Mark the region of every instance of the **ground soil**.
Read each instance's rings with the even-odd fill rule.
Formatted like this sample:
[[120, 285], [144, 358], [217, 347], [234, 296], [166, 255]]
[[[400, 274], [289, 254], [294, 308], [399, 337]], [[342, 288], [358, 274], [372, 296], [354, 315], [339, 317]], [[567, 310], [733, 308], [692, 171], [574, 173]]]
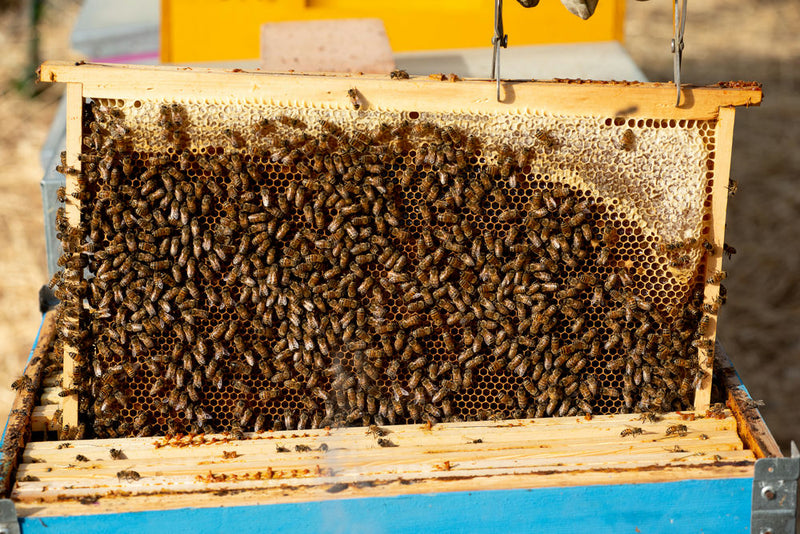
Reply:
[[[709, 0], [689, 3], [682, 74], [684, 83], [706, 84], [724, 80], [756, 80], [762, 83], [765, 97], [761, 107], [737, 110], [731, 176], [738, 184], [738, 192], [728, 203], [726, 241], [739, 251], [730, 262], [726, 260], [728, 301], [719, 315], [718, 337], [753, 397], [764, 401], [763, 416], [786, 454], [791, 439], [800, 441], [800, 254], [800, 225], [797, 218], [800, 211], [800, 36], [800, 4], [793, 0]], [[670, 51], [672, 1], [627, 2], [626, 48], [652, 81], [671, 81], [673, 68]]]
[[[739, 191], [729, 204], [727, 240], [739, 253], [725, 266], [729, 272], [728, 303], [720, 314], [719, 337], [754, 398], [765, 400], [762, 412], [779, 443], [786, 452], [790, 438], [800, 440], [800, 261], [797, 214], [800, 209], [800, 149], [800, 4], [795, 0], [707, 0], [691, 3], [686, 28], [683, 81], [698, 85], [724, 80], [757, 80], [763, 83], [766, 96], [762, 107], [738, 110], [731, 176], [738, 181]], [[10, 8], [0, 14], [0, 135], [0, 418], [4, 419], [14, 395], [8, 386], [23, 367], [41, 319], [37, 301], [38, 290], [47, 280], [40, 185], [44, 172], [39, 163], [39, 153], [54, 115], [61, 88], [50, 88], [32, 99], [15, 90], [13, 81], [26, 73], [27, 30], [23, 11]], [[672, 59], [669, 48], [672, 29], [670, 4], [667, 0], [643, 2], [627, 1], [626, 47], [651, 81], [672, 80]], [[76, 0], [49, 0], [45, 5], [40, 57], [50, 59], [75, 58], [68, 50], [69, 34], [79, 8]]]

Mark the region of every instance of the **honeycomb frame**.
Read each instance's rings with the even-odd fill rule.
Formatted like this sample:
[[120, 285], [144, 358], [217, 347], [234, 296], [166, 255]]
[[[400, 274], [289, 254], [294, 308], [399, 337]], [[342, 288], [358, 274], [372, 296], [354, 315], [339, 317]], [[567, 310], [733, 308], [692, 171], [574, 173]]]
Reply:
[[[581, 204], [587, 200], [592, 208], [580, 216], [615, 227], [613, 242], [598, 232], [587, 237], [591, 255], [596, 255], [604, 248], [622, 247], [636, 249], [636, 245], [624, 245], [627, 241], [647, 243], [638, 250], [622, 253], [612, 252], [612, 267], [591, 271], [590, 275], [607, 280], [611, 274], [628, 274], [631, 280], [611, 287], [630, 292], [630, 301], [641, 299], [648, 308], [654, 304], [662, 315], [675, 316], [677, 308], [685, 304], [692, 291], [700, 290], [703, 295], [700, 301], [713, 302], [718, 294], [718, 285], [706, 283], [706, 278], [718, 270], [721, 263], [722, 236], [721, 230], [724, 226], [724, 188], [727, 183], [727, 169], [730, 146], [731, 124], [720, 120], [725, 112], [720, 110], [719, 116], [713, 113], [714, 99], [723, 95], [730, 102], [730, 92], [709, 90], [713, 96], [710, 110], [694, 109], [683, 117], [673, 110], [663, 119], [654, 113], [625, 117], [610, 113], [565, 113], [564, 94], [560, 95], [552, 109], [528, 109], [528, 103], [539, 100], [516, 101], [513, 109], [501, 106], [502, 113], [498, 113], [494, 104], [485, 101], [458, 109], [457, 105], [466, 102], [476, 89], [476, 82], [438, 83], [428, 80], [413, 80], [414, 85], [365, 78], [356, 80], [325, 77], [267, 75], [250, 73], [228, 73], [222, 77], [227, 81], [241, 79], [242, 75], [253, 76], [247, 82], [258, 81], [267, 94], [277, 87], [286, 92], [278, 96], [244, 97], [240, 86], [224, 89], [213, 89], [213, 80], [207, 79], [198, 85], [190, 85], [184, 80], [168, 89], [166, 84], [156, 90], [156, 98], [142, 91], [143, 71], [132, 79], [128, 72], [121, 71], [127, 83], [104, 83], [88, 88], [86, 81], [96, 77], [100, 79], [117, 76], [119, 69], [88, 65], [77, 69], [83, 86], [72, 83], [67, 86], [80, 91], [78, 97], [74, 96], [68, 114], [72, 113], [72, 135], [68, 132], [67, 164], [74, 168], [79, 162], [77, 156], [91, 140], [92, 110], [123, 110], [118, 115], [127, 121], [121, 127], [133, 153], [150, 153], [141, 159], [160, 158], [186, 170], [204, 173], [197, 165], [198, 158], [222, 153], [227, 157], [246, 146], [253, 154], [261, 153], [260, 172], [264, 175], [277, 172], [280, 177], [286, 173], [277, 167], [286, 165], [269, 145], [258, 146], [249, 132], [257, 131], [259, 119], [267, 118], [277, 125], [276, 137], [288, 138], [299, 129], [310, 137], [324, 135], [324, 125], [337, 131], [345, 129], [351, 141], [368, 132], [375, 132], [383, 125], [398, 129], [402, 124], [415, 124], [433, 128], [436, 133], [414, 131], [417, 137], [401, 158], [388, 161], [387, 181], [400, 182], [402, 172], [412, 166], [411, 159], [419, 159], [413, 187], [419, 187], [427, 174], [441, 173], [442, 163], [415, 156], [428, 146], [438, 143], [437, 149], [441, 149], [441, 141], [452, 132], [460, 139], [451, 139], [454, 145], [466, 140], [460, 137], [464, 131], [476, 132], [482, 144], [463, 169], [468, 183], [476, 182], [481, 170], [493, 169], [493, 179], [508, 182], [501, 188], [499, 204], [497, 194], [482, 213], [473, 214], [471, 221], [481, 231], [488, 228], [491, 235], [484, 237], [484, 244], [499, 241], [508, 235], [509, 220], [497, 220], [510, 210], [530, 211], [529, 203], [534, 191], [547, 192], [546, 201], [555, 197], [553, 213], [563, 204]], [[552, 395], [548, 403], [542, 387], [539, 391], [538, 410], [525, 411], [521, 399], [517, 402], [509, 395], [521, 392], [527, 371], [513, 373], [514, 366], [509, 367], [507, 360], [503, 366], [492, 363], [477, 368], [476, 387], [453, 399], [453, 407], [458, 417], [469, 419], [508, 418], [515, 416], [569, 415], [586, 412], [591, 413], [593, 409], [578, 411], [578, 401], [586, 400], [575, 394], [578, 380], [562, 383], [560, 375], [549, 379], [560, 388], [571, 388], [573, 403], [563, 410], [563, 403], [551, 409]], [[290, 402], [290, 410], [268, 407], [254, 397], [257, 387], [242, 383], [242, 379], [228, 376], [225, 385], [216, 389], [223, 392], [218, 400], [209, 390], [211, 411], [217, 406], [222, 411], [213, 414], [214, 419], [224, 421], [221, 428], [228, 430], [236, 429], [235, 419], [252, 424], [256, 414], [245, 415], [242, 410], [251, 409], [269, 415], [270, 428], [288, 428], [308, 426], [312, 416], [306, 415], [303, 423], [303, 411], [299, 399], [291, 401], [291, 392], [285, 390], [277, 395], [278, 402]], [[581, 128], [588, 128], [599, 140], [600, 152], [606, 151], [606, 158], [628, 159], [627, 164], [652, 163], [652, 158], [642, 158], [640, 154], [670, 143], [674, 150], [661, 159], [661, 166], [650, 172], [652, 184], [661, 184], [663, 190], [644, 199], [643, 195], [629, 194], [630, 180], [619, 180], [624, 171], [617, 170], [609, 179], [586, 172], [594, 165], [598, 165], [574, 139], [579, 136], [567, 132], [581, 132]], [[626, 350], [620, 353], [614, 345], [598, 360], [582, 365], [600, 376], [601, 397], [607, 397], [593, 413], [611, 413], [637, 410], [637, 405], [619, 393], [627, 388], [620, 373], [619, 360], [626, 360], [633, 343], [625, 339]], [[369, 388], [335, 387], [328, 394], [354, 395], [349, 401], [340, 399], [339, 405], [360, 406], [359, 416], [317, 421], [328, 424], [366, 424], [375, 421], [366, 417], [367, 413], [375, 414], [357, 394]], [[430, 383], [438, 376], [435, 371], [427, 371], [431, 379], [409, 376], [415, 369], [410, 369], [395, 381], [406, 385], [411, 381], [417, 382], [405, 395], [421, 395], [424, 400], [417, 404], [428, 407], [439, 385]], [[613, 86], [599, 85], [576, 88], [584, 90], [644, 91], [632, 98], [639, 109], [654, 107], [663, 116], [663, 110], [647, 100], [660, 91], [638, 85]], [[187, 126], [179, 135], [185, 135], [186, 140], [171, 139], [159, 123], [172, 103], [178, 103], [178, 108], [185, 118], [174, 122], [186, 122]], [[701, 406], [710, 386], [710, 369], [703, 355], [704, 349], [697, 348], [694, 366], [703, 371], [691, 386], [699, 389], [694, 403]], [[415, 353], [434, 357], [424, 361], [425, 366], [456, 360], [455, 352], [444, 350], [445, 356], [437, 358], [443, 352], [442, 339], [424, 339], [423, 348]], [[139, 393], [119, 401], [114, 409], [125, 411], [123, 419], [131, 419], [153, 400], [138, 386]], [[547, 93], [555, 88], [555, 94], [573, 92], [577, 86], [568, 84], [528, 84], [514, 85], [518, 100], [522, 91], [532, 87]], [[433, 414], [433, 420], [441, 420], [442, 405], [427, 411], [405, 411], [396, 422], [411, 422], [423, 420]], [[410, 245], [406, 247], [404, 256], [411, 264], [415, 262], [413, 244], [430, 238], [412, 224], [407, 230]], [[356, 368], [351, 355], [340, 360], [349, 368], [340, 381], [360, 381], [364, 366]], [[186, 429], [167, 424], [169, 417], [158, 420], [153, 414], [150, 433], [173, 433]], [[662, 173], [679, 173], [681, 165], [690, 169], [689, 178], [680, 183], [662, 180]], [[278, 177], [277, 186], [268, 194], [278, 199], [286, 197], [291, 181]], [[198, 235], [208, 228], [219, 227], [222, 205], [215, 205], [216, 219], [199, 221]], [[153, 370], [147, 370], [140, 357], [132, 377], [140, 373], [151, 373], [144, 380], [148, 390], [158, 393], [154, 387], [150, 387], [154, 379]], [[708, 318], [701, 337], [708, 342], [714, 342], [715, 316], [703, 315]], [[68, 193], [86, 200], [93, 199], [68, 176]], [[683, 187], [691, 201], [676, 205], [667, 193], [675, 193], [676, 187]], [[296, 90], [309, 91], [321, 99], [287, 100], [287, 95]], [[458, 96], [459, 101], [448, 109], [439, 109], [442, 93]], [[80, 218], [78, 202], [67, 202], [67, 213], [75, 225]], [[574, 346], [578, 336], [562, 330], [559, 336], [563, 345]], [[120, 357], [101, 363], [99, 376], [107, 372], [110, 367], [121, 367]], [[387, 105], [380, 101], [380, 96], [401, 92], [398, 103]], [[77, 409], [77, 399], [68, 397], [65, 401], [65, 421], [78, 422], [67, 409], [71, 400]], [[65, 389], [73, 385], [74, 371], [65, 363]], [[739, 104], [752, 100], [752, 94], [742, 91], [734, 94]], [[152, 69], [149, 74], [174, 76], [176, 81], [181, 72]], [[654, 293], [648, 285], [658, 283], [668, 278], [671, 282]], [[387, 383], [378, 381], [376, 387], [384, 391], [383, 398], [391, 397]], [[701, 240], [707, 241], [714, 250], [710, 255], [700, 247]], [[236, 395], [249, 397], [242, 406], [234, 406]], [[445, 245], [446, 235], [433, 231], [434, 239]], [[577, 278], [584, 274], [577, 266], [566, 278]], [[424, 192], [414, 192], [405, 203], [418, 201]], [[410, 303], [397, 300], [388, 307], [400, 309]], [[184, 150], [191, 154], [191, 163], [180, 162]], [[67, 347], [65, 361], [71, 361], [75, 350]], [[429, 317], [416, 327], [424, 329], [432, 325]], [[674, 410], [691, 408], [684, 403], [671, 405]], [[673, 300], [662, 305], [659, 291]], [[458, 344], [464, 342], [461, 332], [452, 336]], [[571, 361], [572, 352], [562, 350], [565, 361]], [[205, 333], [206, 339], [210, 339], [212, 327], [210, 320]], [[436, 143], [424, 142], [426, 134], [437, 139]], [[532, 148], [534, 153], [524, 156], [528, 159], [523, 162], [521, 154]], [[676, 246], [674, 251], [667, 245], [688, 242], [693, 244]], [[601, 314], [588, 322], [602, 324]], [[133, 190], [144, 185], [134, 181], [129, 184]], [[297, 161], [291, 161], [293, 172], [308, 173], [296, 169]], [[437, 220], [431, 219], [431, 230], [436, 230]], [[603, 332], [606, 345], [610, 344], [608, 332]], [[559, 356], [559, 349], [554, 346], [551, 356]], [[333, 97], [335, 104], [318, 101]], [[156, 407], [149, 405], [150, 414], [158, 413]], [[329, 213], [325, 223], [332, 223], [333, 213]], [[524, 404], [533, 404], [533, 392]], [[286, 117], [284, 125], [276, 122], [279, 117]], [[618, 313], [630, 315], [634, 312], [629, 309]], [[84, 224], [89, 213], [84, 205]], [[399, 299], [385, 287], [390, 298]], [[301, 215], [297, 212], [293, 221], [300, 221]], [[648, 254], [653, 257], [645, 260], [638, 257]], [[514, 162], [508, 162], [509, 154], [514, 154]], [[195, 81], [203, 77], [192, 72]], [[578, 346], [571, 351], [589, 350]], [[106, 141], [96, 140], [96, 146], [100, 146]], [[95, 350], [92, 359], [96, 360], [99, 350]], [[207, 78], [220, 75], [207, 72]], [[231, 346], [229, 352], [236, 354], [237, 350]], [[371, 349], [359, 346], [355, 351]], [[403, 316], [398, 315], [396, 321], [401, 323]], [[380, 88], [372, 91], [371, 83]], [[75, 104], [80, 107], [76, 118]], [[141, 166], [134, 174], [144, 172]], [[606, 204], [604, 197], [614, 199]], [[434, 216], [443, 213], [436, 208]], [[571, 235], [573, 228], [563, 230]], [[656, 132], [650, 140], [648, 132]], [[95, 433], [102, 435], [95, 424]], [[215, 93], [213, 98], [203, 93]], [[567, 288], [562, 285], [557, 288], [562, 291]], [[554, 368], [565, 366], [563, 361]], [[246, 341], [250, 347], [256, 342]], [[497, 233], [491, 231], [495, 224]], [[484, 89], [486, 84], [477, 84]]]

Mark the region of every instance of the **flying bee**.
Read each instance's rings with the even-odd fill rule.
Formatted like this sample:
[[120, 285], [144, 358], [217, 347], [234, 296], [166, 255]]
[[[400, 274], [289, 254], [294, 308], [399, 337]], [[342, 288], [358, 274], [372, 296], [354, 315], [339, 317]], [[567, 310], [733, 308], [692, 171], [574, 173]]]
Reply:
[[729, 260], [732, 259], [732, 255], [736, 254], [736, 252], [737, 252], [735, 248], [730, 246], [726, 243], [723, 246], [723, 253], [726, 254]]

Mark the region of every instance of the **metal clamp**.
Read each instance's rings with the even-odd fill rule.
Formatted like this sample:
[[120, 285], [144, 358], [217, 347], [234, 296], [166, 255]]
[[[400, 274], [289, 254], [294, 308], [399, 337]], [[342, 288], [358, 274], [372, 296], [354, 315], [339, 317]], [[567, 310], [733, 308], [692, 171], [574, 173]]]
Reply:
[[502, 0], [495, 0], [495, 25], [494, 23], [495, 32], [491, 42], [493, 45], [492, 68], [492, 76], [496, 81], [497, 85], [496, 94], [497, 101], [500, 102], [500, 47], [507, 48], [508, 36], [504, 33], [502, 17]]
[[681, 69], [682, 55], [684, 47], [684, 36], [686, 19], [687, 5], [687, 0], [682, 0], [682, 7], [678, 8], [680, 0], [673, 0], [674, 4], [673, 23], [673, 38], [671, 41], [671, 51], [674, 55], [674, 79], [677, 90], [677, 100], [675, 105], [677, 108], [680, 104], [681, 82]]
[[20, 528], [14, 504], [10, 499], [0, 499], [0, 534], [20, 534]]
[[755, 466], [752, 496], [751, 534], [795, 534], [797, 506], [797, 498], [798, 480], [800, 476], [800, 453], [794, 441], [791, 441], [791, 456], [787, 458], [763, 458], [756, 461]]

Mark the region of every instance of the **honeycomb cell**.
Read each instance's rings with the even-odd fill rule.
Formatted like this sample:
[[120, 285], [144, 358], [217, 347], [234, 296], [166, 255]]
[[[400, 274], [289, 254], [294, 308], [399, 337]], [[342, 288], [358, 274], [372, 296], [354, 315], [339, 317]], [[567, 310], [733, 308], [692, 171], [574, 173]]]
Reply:
[[[564, 134], [528, 139], [529, 146], [503, 146], [503, 126], [462, 152], [465, 133], [442, 117], [420, 112], [412, 133], [397, 115], [376, 111], [360, 124], [334, 111], [292, 110], [291, 116], [266, 106], [238, 111], [246, 117], [234, 125], [224, 122], [233, 105], [215, 115], [186, 103], [171, 107], [140, 99], [137, 104], [118, 103], [132, 125], [130, 144], [116, 146], [109, 168], [88, 184], [82, 214], [99, 257], [90, 261], [88, 308], [108, 312], [87, 318], [100, 341], [87, 354], [104, 369], [135, 361], [144, 370], [132, 377], [112, 372], [108, 389], [97, 388], [91, 371], [78, 376], [82, 394], [100, 396], [95, 402], [118, 405], [114, 390], [127, 391], [134, 406], [99, 415], [92, 410], [81, 414], [101, 436], [111, 425], [126, 423], [131, 434], [357, 424], [553, 415], [576, 414], [582, 398], [595, 414], [632, 410], [621, 397], [625, 374], [649, 364], [667, 396], [645, 384], [628, 392], [638, 410], [691, 406], [689, 394], [673, 391], [688, 372], [664, 366], [675, 354], [690, 362], [688, 373], [696, 371], [697, 317], [691, 295], [704, 284], [699, 251], [675, 237], [681, 224], [699, 236], [707, 227], [713, 151], [708, 123], [613, 119], [562, 121]], [[618, 188], [604, 176], [625, 177], [631, 156], [614, 144], [626, 126], [637, 127], [637, 151], [648, 146], [649, 128], [670, 127], [707, 144], [698, 219], [678, 222], [652, 216], [661, 212]], [[617, 398], [568, 387], [595, 374], [605, 388], [618, 388]], [[596, 136], [609, 136], [598, 152], [588, 137], [571, 145], [566, 141], [594, 127]], [[91, 139], [90, 113], [86, 113], [86, 156], [98, 155], [103, 139]], [[576, 181], [568, 176], [576, 166], [561, 158], [574, 149], [587, 178]], [[152, 253], [138, 250], [154, 231], [165, 239]], [[120, 115], [105, 116], [100, 132], [111, 132]], [[672, 264], [697, 275], [687, 284]], [[123, 165], [127, 145], [135, 165]], [[539, 156], [531, 160], [525, 148], [533, 148]], [[124, 258], [108, 268], [109, 257]]]

